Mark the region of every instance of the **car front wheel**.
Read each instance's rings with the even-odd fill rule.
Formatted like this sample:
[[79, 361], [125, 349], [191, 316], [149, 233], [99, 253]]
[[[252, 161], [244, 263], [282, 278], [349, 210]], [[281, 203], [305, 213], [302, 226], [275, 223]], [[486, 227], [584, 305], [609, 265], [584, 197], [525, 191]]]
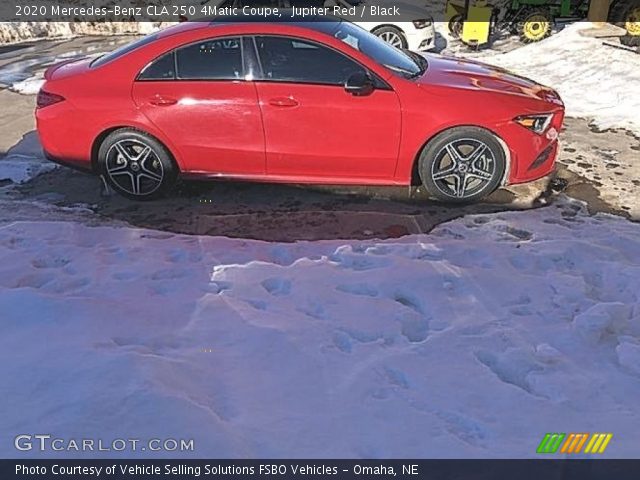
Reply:
[[457, 127], [439, 134], [424, 147], [419, 158], [419, 174], [426, 189], [431, 196], [442, 201], [464, 203], [473, 202], [484, 198], [499, 187], [506, 169], [506, 160], [504, 151], [499, 141], [492, 133], [478, 127]]
[[158, 140], [140, 131], [126, 128], [115, 131], [108, 135], [100, 146], [98, 153], [98, 169], [112, 188], [127, 198], [138, 200], [150, 200], [163, 195], [174, 184], [177, 174], [177, 169], [169, 152]]

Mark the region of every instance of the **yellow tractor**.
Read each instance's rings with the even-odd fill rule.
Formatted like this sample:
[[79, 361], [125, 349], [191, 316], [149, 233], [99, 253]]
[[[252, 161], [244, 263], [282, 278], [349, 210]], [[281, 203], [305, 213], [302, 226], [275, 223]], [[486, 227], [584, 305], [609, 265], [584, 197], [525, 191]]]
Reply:
[[485, 0], [447, 0], [446, 7], [445, 17], [448, 23], [449, 30], [452, 36], [459, 39], [467, 45], [477, 47], [489, 43], [495, 22], [495, 17], [496, 9]]

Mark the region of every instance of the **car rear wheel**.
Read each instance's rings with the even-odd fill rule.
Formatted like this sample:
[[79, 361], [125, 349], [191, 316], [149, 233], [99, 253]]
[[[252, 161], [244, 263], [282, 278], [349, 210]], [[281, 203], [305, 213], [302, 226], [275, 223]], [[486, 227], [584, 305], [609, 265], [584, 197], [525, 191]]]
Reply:
[[397, 28], [390, 26], [386, 26], [377, 29], [371, 32], [386, 42], [397, 48], [402, 49], [407, 49], [408, 45], [407, 41], [402, 31]]
[[475, 127], [456, 127], [438, 135], [424, 147], [419, 158], [419, 174], [425, 187], [430, 195], [439, 200], [447, 202], [467, 203], [479, 200], [490, 194], [500, 185], [506, 169], [506, 158], [501, 144], [493, 134], [483, 129]]
[[177, 176], [177, 169], [169, 152], [158, 140], [140, 131], [128, 128], [115, 131], [108, 135], [100, 146], [98, 153], [98, 169], [112, 188], [127, 198], [138, 200], [149, 200], [160, 197], [168, 191], [174, 183]]

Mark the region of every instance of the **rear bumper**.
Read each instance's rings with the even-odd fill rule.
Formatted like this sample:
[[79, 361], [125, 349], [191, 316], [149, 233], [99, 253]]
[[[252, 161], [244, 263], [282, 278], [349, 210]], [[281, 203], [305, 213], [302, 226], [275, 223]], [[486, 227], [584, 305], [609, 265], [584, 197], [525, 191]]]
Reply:
[[95, 173], [92, 168], [90, 163], [65, 159], [56, 156], [44, 150], [44, 154], [46, 159], [54, 163], [80, 171], [87, 173]]
[[36, 126], [41, 145], [47, 159], [56, 163], [84, 171], [92, 171], [91, 151], [94, 135], [91, 131], [92, 124], [83, 113], [78, 111], [69, 100], [42, 108], [36, 108], [35, 113]]

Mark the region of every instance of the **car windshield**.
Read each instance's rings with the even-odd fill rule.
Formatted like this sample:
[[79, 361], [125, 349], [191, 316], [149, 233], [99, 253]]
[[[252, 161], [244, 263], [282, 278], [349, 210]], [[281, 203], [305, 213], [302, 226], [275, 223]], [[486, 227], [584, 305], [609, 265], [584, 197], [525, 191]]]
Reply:
[[402, 51], [390, 45], [364, 29], [354, 24], [347, 22], [339, 22], [337, 29], [334, 22], [317, 22], [315, 27], [319, 30], [332, 35], [371, 58], [378, 63], [389, 69], [398, 75], [408, 78], [414, 78], [423, 74], [427, 68], [427, 60], [418, 54]]

